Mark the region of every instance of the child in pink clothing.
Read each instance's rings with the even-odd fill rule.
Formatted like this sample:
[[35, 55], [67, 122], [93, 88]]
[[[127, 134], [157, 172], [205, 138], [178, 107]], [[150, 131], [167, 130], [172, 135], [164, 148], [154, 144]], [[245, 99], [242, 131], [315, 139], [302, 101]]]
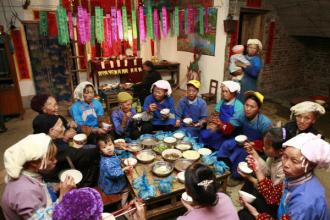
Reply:
[[243, 73], [242, 68], [236, 65], [237, 60], [238, 61], [246, 65], [250, 65], [250, 63], [243, 54], [244, 50], [244, 46], [242, 45], [235, 45], [232, 49], [233, 54], [230, 58], [229, 73], [233, 76], [232, 79], [234, 81], [240, 81], [243, 77]]

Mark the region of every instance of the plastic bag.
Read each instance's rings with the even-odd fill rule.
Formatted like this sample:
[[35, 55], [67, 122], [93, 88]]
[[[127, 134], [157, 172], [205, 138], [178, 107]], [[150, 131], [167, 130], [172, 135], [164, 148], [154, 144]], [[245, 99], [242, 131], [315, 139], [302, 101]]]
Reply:
[[133, 182], [133, 187], [138, 190], [139, 190], [138, 195], [140, 198], [144, 199], [144, 200], [149, 198], [157, 196], [156, 195], [156, 187], [153, 186], [149, 184], [145, 171], [142, 176], [136, 178]]
[[124, 159], [132, 157], [134, 157], [134, 155], [130, 152], [125, 150], [121, 150], [115, 149], [115, 153], [119, 158]]
[[158, 133], [157, 131], [155, 135], [154, 135], [157, 140], [162, 140], [167, 137], [172, 137], [173, 135], [173, 133], [171, 132], [158, 131]]
[[217, 163], [217, 155], [216, 157], [217, 152], [213, 152], [212, 154], [205, 156], [204, 155], [201, 159], [201, 161], [204, 165], [209, 166], [215, 163], [216, 161]]
[[213, 165], [215, 170], [215, 174], [218, 175], [223, 175], [227, 170], [228, 172], [229, 168], [223, 161], [216, 161]]
[[174, 179], [173, 175], [168, 177], [160, 180], [159, 179], [155, 179], [154, 183], [158, 183], [158, 188], [161, 194], [167, 194], [172, 192], [172, 183]]

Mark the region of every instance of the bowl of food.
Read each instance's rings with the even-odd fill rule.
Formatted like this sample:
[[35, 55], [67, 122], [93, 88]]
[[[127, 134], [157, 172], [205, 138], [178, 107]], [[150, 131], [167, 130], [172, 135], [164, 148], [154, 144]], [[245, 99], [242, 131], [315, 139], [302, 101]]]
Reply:
[[177, 140], [176, 138], [172, 137], [166, 137], [162, 140], [167, 144], [175, 144]]
[[183, 120], [184, 124], [189, 125], [193, 122], [192, 118], [184, 118]]
[[184, 142], [182, 141], [176, 145], [175, 148], [182, 151], [190, 150], [192, 147], [191, 143], [189, 142]]
[[75, 184], [76, 184], [80, 183], [83, 177], [82, 173], [79, 171], [75, 169], [68, 169], [70, 170], [66, 170], [60, 173], [59, 178], [61, 182], [64, 182], [67, 176], [71, 176], [73, 179]]
[[193, 202], [193, 198], [186, 193], [188, 192], [184, 192], [181, 197], [183, 201], [189, 204], [192, 204]]
[[200, 153], [200, 155], [205, 156], [212, 154], [212, 151], [210, 149], [206, 148], [200, 148], [199, 150], [198, 148], [198, 153]]
[[80, 134], [76, 134], [73, 138], [73, 147], [78, 148], [80, 148], [87, 143], [87, 135], [82, 133]]
[[123, 162], [125, 166], [130, 166], [134, 167], [137, 163], [137, 160], [134, 158], [125, 158]]
[[174, 168], [172, 164], [166, 161], [156, 161], [152, 166], [152, 172], [156, 175], [160, 177], [164, 177], [170, 175]]
[[183, 171], [179, 172], [176, 176], [176, 177], [178, 180], [180, 182], [184, 184], [185, 180], [185, 171]]
[[245, 144], [243, 143], [246, 142], [248, 139], [246, 135], [239, 135], [235, 137], [235, 142], [236, 140], [237, 144], [241, 145]]
[[256, 198], [256, 197], [244, 191], [241, 190], [238, 192], [240, 197], [245, 201], [249, 203], [252, 203]]
[[135, 114], [132, 118], [133, 120], [138, 122], [142, 121], [142, 113], [139, 113]]
[[102, 123], [102, 128], [107, 130], [111, 128], [112, 126], [113, 125], [103, 122]]
[[142, 147], [147, 148], [152, 148], [157, 145], [158, 142], [155, 138], [151, 137], [146, 137], [148, 138], [144, 138], [140, 143]]
[[161, 115], [168, 116], [170, 112], [170, 109], [166, 108], [165, 108], [161, 110], [160, 113]]
[[158, 144], [152, 148], [156, 153], [161, 155], [163, 151], [169, 149], [169, 148], [164, 142], [160, 141], [159, 143], [158, 141]]
[[246, 162], [240, 162], [238, 165], [238, 169], [242, 172], [246, 174], [251, 174], [253, 171], [248, 165]]
[[162, 153], [162, 156], [165, 160], [173, 162], [182, 157], [182, 155], [181, 151], [180, 151], [176, 149], [167, 149], [168, 150], [164, 150]]
[[189, 160], [194, 161], [198, 160], [200, 157], [200, 155], [197, 151], [193, 150], [186, 150], [188, 151], [184, 151], [182, 154], [184, 158]]
[[185, 158], [181, 158], [177, 160], [176, 159], [174, 166], [177, 171], [182, 172], [180, 171], [185, 171], [193, 162], [191, 160], [183, 159]]
[[104, 220], [116, 220], [116, 219], [113, 214], [104, 212], [104, 213], [101, 214], [101, 219]]
[[139, 152], [136, 156], [138, 160], [142, 163], [150, 163], [154, 160], [156, 156], [154, 152], [150, 149], [146, 149], [148, 150], [143, 150]]
[[186, 135], [182, 132], [175, 132], [173, 135], [173, 137], [179, 140], [182, 140], [185, 136]]
[[132, 152], [138, 152], [142, 150], [143, 150], [143, 148], [140, 144], [136, 142], [137, 143], [129, 143], [128, 146], [128, 150]]

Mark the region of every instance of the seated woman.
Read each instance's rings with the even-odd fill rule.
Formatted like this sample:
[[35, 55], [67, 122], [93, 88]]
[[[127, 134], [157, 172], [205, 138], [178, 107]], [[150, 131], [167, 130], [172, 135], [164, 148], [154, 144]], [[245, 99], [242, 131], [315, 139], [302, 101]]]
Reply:
[[225, 220], [232, 220], [239, 219], [237, 213], [236, 209], [233, 204], [230, 198], [226, 194], [218, 192], [218, 186], [216, 178], [214, 173], [211, 169], [206, 166], [199, 163], [195, 163], [189, 167], [185, 172], [185, 186], [187, 194], [193, 199], [193, 203], [190, 204], [181, 199], [181, 201], [188, 211], [185, 215], [177, 218], [179, 220], [196, 220], [201, 219], [216, 220], [220, 219]]
[[58, 105], [56, 100], [53, 96], [46, 94], [38, 94], [40, 95], [35, 95], [31, 100], [30, 104], [31, 108], [32, 109], [40, 114], [58, 115], [61, 119], [65, 128], [65, 130], [64, 139], [68, 139], [66, 140], [72, 139], [75, 134], [76, 134], [77, 124], [73, 121], [68, 122], [62, 115], [59, 115], [58, 109]]
[[[221, 122], [217, 124], [222, 133], [229, 135], [236, 129], [239, 133], [247, 136], [248, 140], [244, 144], [244, 148], [240, 146], [236, 143], [235, 139], [226, 140], [220, 147], [218, 151], [218, 157], [225, 160], [230, 163], [231, 170], [233, 178], [240, 178], [240, 176], [237, 172], [238, 163], [244, 161], [247, 155], [248, 155], [245, 149], [253, 148], [262, 154], [263, 150], [263, 143], [262, 139], [271, 127], [272, 123], [269, 118], [259, 112], [264, 99], [264, 97], [261, 93], [253, 91], [249, 91], [245, 93], [245, 97], [244, 112], [229, 120], [229, 123], [225, 123]], [[233, 183], [230, 185], [235, 185], [234, 181], [230, 181]]]
[[[206, 102], [200, 97], [198, 97], [198, 94], [200, 86], [200, 82], [196, 80], [192, 80], [187, 83], [187, 95], [180, 99], [179, 103], [176, 109], [176, 122], [175, 126], [180, 127], [194, 137], [199, 137], [200, 130], [202, 126], [206, 123], [206, 120], [208, 116], [208, 110]], [[183, 125], [182, 120], [186, 118], [192, 118], [192, 125]]]
[[235, 117], [240, 114], [243, 110], [243, 104], [236, 98], [240, 91], [240, 84], [236, 82], [232, 81], [223, 81], [221, 84], [221, 92], [222, 98], [220, 102], [215, 106], [215, 112], [211, 116], [208, 124], [207, 129], [202, 130], [200, 138], [201, 142], [208, 146], [212, 147], [214, 150], [218, 150], [224, 140], [225, 140], [231, 137], [226, 136], [218, 130], [216, 125], [223, 123], [228, 123], [231, 118]]
[[[261, 176], [262, 181], [258, 182], [258, 190], [264, 197], [268, 204], [279, 204], [278, 214], [276, 219], [286, 220], [291, 219], [326, 220], [330, 219], [330, 214], [326, 200], [324, 189], [313, 173], [314, 169], [318, 166], [322, 168], [328, 168], [330, 165], [330, 145], [319, 137], [311, 133], [302, 133], [289, 140], [283, 144], [284, 150], [282, 158], [283, 167], [286, 179], [284, 183], [273, 186], [272, 181], [267, 178]], [[252, 205], [241, 199], [243, 204], [256, 219], [273, 219], [266, 213], [259, 213]]]
[[[38, 211], [41, 212], [47, 210], [47, 207], [53, 206], [57, 199], [55, 193], [51, 188], [47, 186], [42, 177], [42, 174], [49, 172], [56, 166], [56, 160], [55, 156], [57, 151], [55, 146], [52, 142], [50, 137], [44, 134], [35, 134], [33, 135], [29, 135], [7, 149], [4, 154], [4, 164], [7, 176], [7, 183], [2, 198], [2, 208], [5, 218], [10, 220], [23, 219], [28, 219]], [[59, 185], [59, 201], [63, 196], [63, 195], [75, 186], [72, 177], [68, 177], [63, 183]]]
[[[282, 184], [285, 176], [283, 170], [281, 158], [283, 151], [282, 145], [286, 139], [286, 132], [285, 128], [271, 128], [266, 134], [263, 140], [264, 142], [264, 151], [267, 157], [266, 162], [262, 159], [254, 149], [250, 149], [248, 157], [246, 159], [250, 167], [259, 167], [255, 172], [257, 178], [251, 175], [242, 173], [239, 169], [238, 172], [244, 179], [248, 180], [244, 185], [241, 190], [249, 193], [256, 196], [256, 200], [252, 203], [256, 208], [260, 212], [265, 212], [269, 213], [272, 217], [276, 218], [278, 205], [268, 204], [261, 194], [257, 191], [258, 183], [264, 179], [259, 177], [264, 176], [270, 177], [273, 185]], [[251, 220], [256, 219], [249, 212], [246, 208], [239, 211], [239, 215], [240, 219], [248, 220], [251, 219]], [[258, 173], [262, 171], [262, 174]]]
[[132, 107], [132, 102], [133, 98], [129, 93], [125, 92], [120, 92], [117, 96], [119, 103], [120, 109], [116, 110], [113, 111], [111, 115], [111, 122], [112, 120], [114, 126], [115, 138], [122, 138], [129, 137], [133, 139], [137, 139], [140, 135], [140, 133], [135, 122], [131, 119], [136, 113], [135, 109], [133, 108]]
[[77, 149], [69, 146], [68, 142], [64, 138], [64, 128], [63, 123], [60, 117], [55, 115], [39, 114], [33, 121], [33, 129], [35, 134], [42, 133], [48, 134], [50, 136], [57, 148], [57, 153], [56, 158], [58, 162], [54, 170], [44, 175], [44, 179], [48, 182], [59, 182], [58, 176], [60, 172], [66, 169], [70, 169], [69, 163], [72, 162], [72, 165], [77, 169], [82, 172], [83, 176], [82, 180], [79, 184], [79, 186], [92, 186], [96, 185], [98, 173], [98, 166], [99, 156], [97, 148], [84, 149], [84, 148]]
[[[153, 84], [151, 88], [152, 94], [146, 97], [143, 107], [143, 116], [142, 120], [144, 121], [142, 124], [141, 133], [145, 134], [146, 133], [152, 133], [152, 131], [159, 130], [169, 131], [174, 129], [175, 121], [174, 99], [171, 95], [172, 91], [170, 84], [165, 80], [159, 80]], [[161, 110], [169, 110], [169, 112], [165, 112], [168, 114], [161, 114]]]
[[94, 139], [93, 144], [95, 144], [95, 135], [106, 134], [107, 130], [99, 127], [99, 123], [103, 120], [104, 112], [102, 105], [98, 100], [94, 99], [95, 93], [94, 86], [89, 82], [83, 82], [78, 85], [74, 91], [74, 97], [76, 101], [72, 106], [70, 110], [71, 115], [74, 120], [77, 123], [79, 131], [80, 130], [87, 135], [94, 134], [94, 137], [88, 139]]
[[316, 135], [320, 133], [319, 132], [314, 126], [315, 123], [318, 116], [321, 115], [325, 114], [325, 110], [324, 107], [317, 103], [309, 101], [305, 101], [297, 104], [290, 109], [291, 113], [291, 118], [290, 116], [291, 120], [293, 115], [294, 116], [294, 120], [287, 123], [283, 126], [286, 128], [287, 132], [288, 139], [289, 139], [295, 136], [300, 133], [306, 133], [310, 132]]

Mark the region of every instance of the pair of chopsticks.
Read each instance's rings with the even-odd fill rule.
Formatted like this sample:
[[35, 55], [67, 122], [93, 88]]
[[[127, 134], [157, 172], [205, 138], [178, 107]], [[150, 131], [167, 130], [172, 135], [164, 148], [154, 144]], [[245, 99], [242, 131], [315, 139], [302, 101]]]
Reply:
[[[123, 207], [123, 208], [116, 211], [112, 213], [111, 214], [115, 217], [117, 218], [118, 217], [126, 214], [136, 210], [137, 209], [136, 207], [132, 208], [130, 207], [135, 206], [134, 202], [133, 204], [127, 205]], [[141, 205], [143, 206], [146, 204]]]

